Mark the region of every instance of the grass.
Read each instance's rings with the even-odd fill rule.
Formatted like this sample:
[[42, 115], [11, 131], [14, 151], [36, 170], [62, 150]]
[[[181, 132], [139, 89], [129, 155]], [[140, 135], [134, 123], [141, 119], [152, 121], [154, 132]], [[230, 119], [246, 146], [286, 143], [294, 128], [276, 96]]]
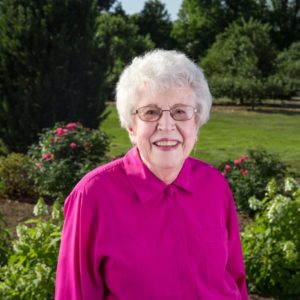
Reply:
[[[300, 136], [299, 132], [300, 124], [300, 114], [263, 113], [250, 111], [213, 111], [209, 122], [200, 129], [200, 133], [198, 141], [191, 155], [217, 166], [221, 161], [239, 158], [249, 148], [254, 148], [263, 147], [269, 152], [276, 155], [285, 162], [289, 164], [293, 170], [300, 172]], [[110, 151], [112, 155], [119, 155], [126, 152], [131, 146], [126, 131], [120, 127], [116, 111], [114, 104], [107, 107], [108, 116], [103, 122], [101, 127], [110, 137], [112, 142]]]

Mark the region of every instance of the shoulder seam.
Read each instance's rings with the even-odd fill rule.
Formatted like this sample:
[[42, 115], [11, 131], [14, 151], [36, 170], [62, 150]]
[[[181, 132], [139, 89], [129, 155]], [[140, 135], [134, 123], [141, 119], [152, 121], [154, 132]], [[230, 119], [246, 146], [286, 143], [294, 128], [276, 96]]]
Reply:
[[[108, 162], [107, 164], [101, 165], [96, 168], [93, 170], [92, 170], [82, 177], [80, 181], [77, 183], [72, 192], [75, 191], [79, 192], [83, 189], [85, 192], [85, 187], [89, 182], [97, 177], [101, 177], [110, 172], [116, 168], [121, 165], [123, 166], [124, 165], [123, 160], [123, 158], [117, 159], [119, 160]], [[94, 171], [95, 171], [95, 174], [90, 175], [90, 177], [85, 179], [86, 180], [84, 186], [80, 186], [79, 183], [87, 176]], [[102, 169], [100, 170], [97, 172], [98, 169]]]

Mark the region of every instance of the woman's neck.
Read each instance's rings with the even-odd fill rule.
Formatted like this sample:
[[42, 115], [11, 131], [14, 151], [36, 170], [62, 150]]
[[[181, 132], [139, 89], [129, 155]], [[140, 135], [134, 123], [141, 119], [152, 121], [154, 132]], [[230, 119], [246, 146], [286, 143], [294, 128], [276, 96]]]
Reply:
[[180, 172], [182, 166], [179, 168], [166, 168], [164, 169], [160, 168], [156, 168], [152, 166], [147, 165], [148, 169], [157, 177], [162, 181], [167, 184], [171, 184], [178, 176]]

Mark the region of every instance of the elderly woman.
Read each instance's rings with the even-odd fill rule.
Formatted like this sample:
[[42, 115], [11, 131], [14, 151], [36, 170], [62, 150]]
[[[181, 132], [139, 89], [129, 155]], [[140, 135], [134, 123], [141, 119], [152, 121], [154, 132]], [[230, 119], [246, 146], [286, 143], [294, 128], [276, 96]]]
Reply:
[[207, 83], [201, 70], [183, 54], [173, 51], [156, 50], [134, 60], [123, 72], [117, 86], [117, 107], [121, 123], [128, 131], [133, 147], [124, 157], [102, 166], [90, 172], [78, 183], [65, 202], [65, 218], [57, 272], [56, 300], [82, 299], [159, 300], [173, 299], [232, 300], [248, 300], [237, 218], [233, 199], [225, 178], [213, 167], [199, 160], [189, 157], [198, 135], [199, 128], [208, 120], [211, 103], [211, 97]]

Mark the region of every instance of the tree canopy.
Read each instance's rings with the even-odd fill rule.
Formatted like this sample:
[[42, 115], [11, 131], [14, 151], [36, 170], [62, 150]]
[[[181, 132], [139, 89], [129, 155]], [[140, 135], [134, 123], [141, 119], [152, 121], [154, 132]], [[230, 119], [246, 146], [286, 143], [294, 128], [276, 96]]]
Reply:
[[171, 49], [174, 45], [174, 41], [170, 35], [172, 28], [172, 24], [169, 13], [166, 9], [164, 4], [158, 0], [148, 0], [144, 5], [142, 11], [134, 16], [135, 21], [139, 29], [139, 33], [144, 36], [149, 35], [154, 44], [156, 48]]
[[179, 13], [179, 18], [175, 21], [172, 34], [180, 49], [188, 54], [193, 58], [197, 60], [201, 57], [205, 56], [207, 51], [214, 42], [217, 35], [223, 32], [232, 23], [241, 19], [247, 20], [252, 19], [256, 19], [271, 26], [270, 31], [271, 38], [278, 50], [282, 50], [288, 47], [292, 43], [299, 40], [300, 32], [300, 0], [243, 0], [239, 1], [227, 0], [224, 1], [218, 0], [209, 1], [205, 0], [183, 0]]
[[275, 51], [269, 34], [270, 26], [253, 19], [249, 19], [249, 21], [234, 22], [222, 33], [217, 36], [216, 41], [209, 50], [206, 57], [200, 62], [210, 80], [213, 93], [216, 97], [222, 97], [226, 96], [233, 99], [238, 99], [242, 103], [245, 101], [252, 101], [264, 98], [266, 90], [264, 84], [274, 67], [272, 63], [275, 57]]
[[106, 66], [102, 88], [102, 96], [104, 96], [106, 100], [113, 100], [115, 85], [121, 72], [133, 57], [143, 53], [147, 50], [151, 50], [154, 46], [149, 36], [144, 37], [144, 36], [138, 34], [138, 28], [132, 20], [119, 15], [110, 15], [106, 13], [103, 13], [97, 17], [97, 31], [95, 39], [98, 49], [98, 53], [101, 57], [105, 57], [105, 62]]
[[98, 55], [94, 38], [96, 27], [97, 8], [94, 0], [54, 0], [41, 1], [3, 0], [0, 7], [1, 32], [0, 53], [0, 136], [9, 149], [15, 151], [26, 151], [27, 147], [37, 138], [37, 134], [44, 128], [52, 126], [56, 121], [79, 121], [89, 127], [97, 127], [99, 123], [99, 116], [104, 107], [104, 101], [100, 94], [102, 78], [101, 65], [101, 59]]

